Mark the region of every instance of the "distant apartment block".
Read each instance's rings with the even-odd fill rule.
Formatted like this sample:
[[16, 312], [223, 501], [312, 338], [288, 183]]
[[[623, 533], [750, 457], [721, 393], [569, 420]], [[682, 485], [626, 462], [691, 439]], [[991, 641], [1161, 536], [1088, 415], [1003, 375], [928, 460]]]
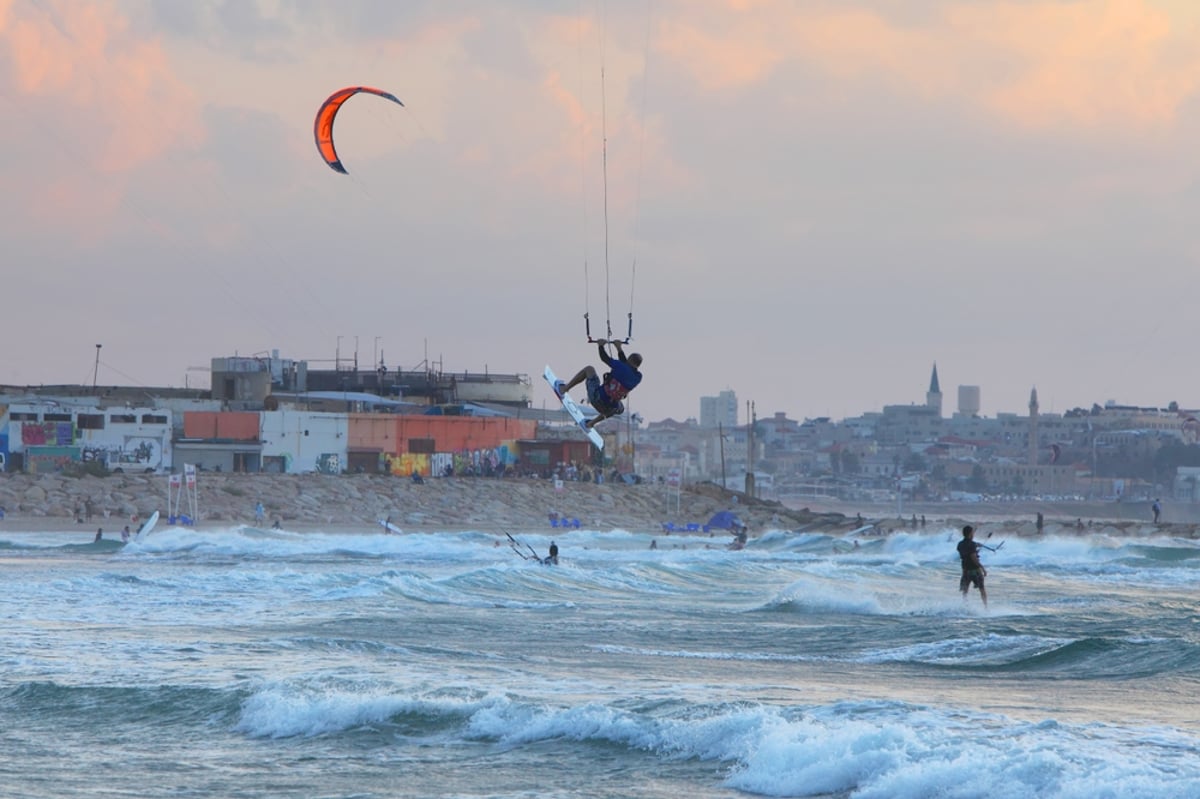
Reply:
[[974, 417], [979, 415], [981, 407], [981, 390], [979, 386], [975, 385], [958, 385], [957, 415], [967, 417]]
[[700, 397], [700, 426], [706, 428], [715, 428], [719, 426], [729, 429], [737, 426], [738, 410], [736, 393], [731, 390], [725, 390], [714, 396]]

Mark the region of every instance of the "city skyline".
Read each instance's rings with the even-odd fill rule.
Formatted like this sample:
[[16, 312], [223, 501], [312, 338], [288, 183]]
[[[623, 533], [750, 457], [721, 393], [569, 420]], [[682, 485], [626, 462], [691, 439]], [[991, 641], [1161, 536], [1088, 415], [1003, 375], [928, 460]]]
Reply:
[[[440, 359], [446, 369], [539, 374], [545, 363], [566, 375], [598, 358], [583, 329], [624, 337], [633, 312], [633, 349], [644, 354], [646, 378], [628, 404], [646, 419], [697, 417], [698, 399], [731, 388], [765, 415], [844, 418], [923, 397], [930, 362], [937, 360], [950, 405], [958, 384], [982, 387], [982, 415], [1022, 411], [1034, 385], [1045, 413], [1106, 403], [1194, 406], [1189, 298], [1200, 253], [1200, 5], [1180, 0], [913, 2], [613, 2], [555, 12], [536, 2], [209, 2], [0, 0], [0, 182], [0, 233], [5, 243], [8, 330], [1, 383], [91, 382], [96, 343], [103, 343], [100, 381], [178, 386], [214, 353], [255, 353], [285, 346], [294, 358], [328, 358], [358, 336], [360, 357], [379, 346], [391, 368]], [[313, 147], [313, 115], [335, 89], [366, 83], [394, 93], [405, 105], [352, 97], [337, 120], [338, 150], [350, 175], [332, 173]], [[553, 403], [550, 389], [536, 386], [535, 405]]]

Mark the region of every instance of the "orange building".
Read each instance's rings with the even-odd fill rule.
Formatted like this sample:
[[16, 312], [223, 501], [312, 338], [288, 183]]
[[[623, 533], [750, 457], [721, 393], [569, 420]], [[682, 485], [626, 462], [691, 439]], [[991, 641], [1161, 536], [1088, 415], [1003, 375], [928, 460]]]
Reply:
[[517, 450], [516, 442], [521, 439], [532, 439], [536, 436], [537, 421], [497, 417], [371, 414], [349, 414], [347, 463], [351, 470], [377, 471], [382, 463], [388, 471], [398, 474], [410, 474], [414, 471], [423, 475], [431, 474], [434, 454], [484, 451], [505, 448], [514, 454]]
[[257, 441], [260, 435], [260, 415], [258, 411], [244, 412], [221, 411], [217, 412], [201, 411], [186, 411], [184, 415], [184, 438], [202, 440]]

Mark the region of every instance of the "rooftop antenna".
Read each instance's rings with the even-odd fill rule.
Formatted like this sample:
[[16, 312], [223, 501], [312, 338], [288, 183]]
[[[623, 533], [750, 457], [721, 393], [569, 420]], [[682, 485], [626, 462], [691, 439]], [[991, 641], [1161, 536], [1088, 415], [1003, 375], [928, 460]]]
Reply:
[[102, 345], [98, 343], [95, 345], [96, 351], [93, 379], [93, 389], [95, 389], [97, 385], [98, 371], [100, 352]]

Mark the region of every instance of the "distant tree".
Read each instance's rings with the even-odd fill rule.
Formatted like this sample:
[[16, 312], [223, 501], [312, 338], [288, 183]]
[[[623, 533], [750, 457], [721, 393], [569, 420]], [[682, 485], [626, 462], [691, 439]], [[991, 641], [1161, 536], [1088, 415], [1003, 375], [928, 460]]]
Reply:
[[920, 453], [911, 453], [904, 461], [903, 468], [906, 473], [924, 473], [928, 467], [926, 460]]
[[855, 453], [848, 451], [842, 452], [842, 469], [844, 474], [851, 475], [857, 475], [860, 471], [860, 459]]
[[1179, 409], [1178, 401], [1171, 401], [1168, 405], [1168, 411], [1177, 413]]
[[977, 464], [973, 467], [971, 476], [966, 480], [966, 486], [969, 490], [980, 493], [987, 492], [988, 486], [986, 476], [982, 465]]
[[1152, 478], [1154, 482], [1165, 483], [1172, 482], [1179, 467], [1193, 467], [1200, 466], [1200, 445], [1186, 445], [1181, 442], [1172, 441], [1161, 446], [1153, 456], [1152, 473], [1146, 476]]

